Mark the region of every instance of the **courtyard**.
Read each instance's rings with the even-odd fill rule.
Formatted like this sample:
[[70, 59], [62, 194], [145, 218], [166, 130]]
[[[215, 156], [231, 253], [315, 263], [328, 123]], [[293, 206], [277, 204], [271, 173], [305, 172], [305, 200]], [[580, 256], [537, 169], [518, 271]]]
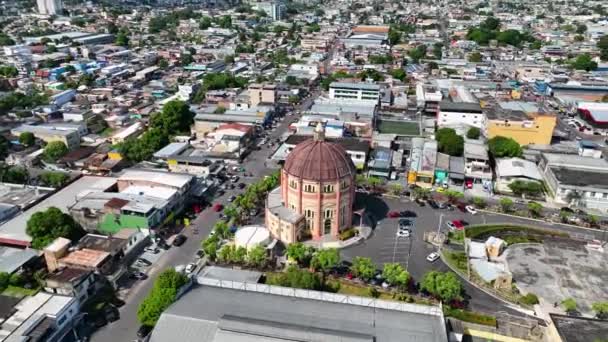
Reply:
[[526, 293], [534, 293], [548, 305], [558, 304], [566, 298], [574, 298], [579, 312], [592, 315], [591, 305], [596, 302], [608, 300], [608, 276], [604, 268], [608, 260], [608, 253], [588, 249], [584, 243], [570, 240], [558, 239], [550, 239], [541, 244], [529, 244], [513, 245], [506, 250], [506, 259], [515, 283], [520, 290]]

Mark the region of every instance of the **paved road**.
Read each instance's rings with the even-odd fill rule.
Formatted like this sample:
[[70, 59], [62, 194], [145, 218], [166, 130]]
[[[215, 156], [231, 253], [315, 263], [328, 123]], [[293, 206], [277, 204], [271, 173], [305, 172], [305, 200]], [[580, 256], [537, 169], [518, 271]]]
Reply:
[[[91, 336], [91, 341], [98, 342], [104, 342], [131, 341], [136, 340], [136, 332], [140, 325], [137, 319], [137, 308], [152, 288], [155, 277], [162, 271], [168, 268], [187, 264], [193, 261], [195, 253], [200, 247], [201, 242], [210, 232], [213, 226], [220, 216], [208, 207], [191, 223], [191, 227], [198, 227], [199, 233], [194, 235], [191, 229], [185, 229], [183, 233], [189, 238], [182, 246], [170, 248], [148, 271], [149, 278], [134, 285], [125, 300], [126, 304], [120, 309], [121, 319], [100, 329]], [[265, 166], [265, 161], [272, 153], [276, 146], [270, 149], [265, 146], [259, 151], [254, 151], [248, 156], [243, 164], [247, 173], [251, 173], [253, 177], [242, 177], [239, 181], [250, 184], [273, 172]], [[286, 116], [276, 129], [269, 134], [271, 140], [281, 137], [286, 131], [290, 123], [299, 118], [295, 116]], [[243, 192], [236, 189], [226, 191], [225, 195], [216, 199], [215, 202], [226, 204], [228, 197]], [[309, 108], [315, 96], [310, 96], [299, 105], [296, 111], [300, 111]]]
[[[374, 197], [358, 194], [357, 205], [365, 203], [366, 210], [376, 218], [380, 218], [371, 238], [360, 244], [345, 249], [341, 252], [344, 258], [350, 260], [356, 256], [370, 257], [380, 268], [383, 263], [397, 262], [403, 265], [416, 280], [420, 280], [424, 274], [430, 270], [446, 271], [450, 269], [439, 260], [433, 263], [426, 262], [426, 256], [438, 248], [423, 241], [424, 233], [439, 230], [447, 232], [446, 221], [463, 220], [471, 224], [494, 223], [506, 223], [538, 226], [565, 231], [570, 233], [579, 234], [579, 238], [602, 238], [606, 234], [600, 231], [590, 230], [585, 230], [563, 225], [538, 222], [491, 213], [481, 213], [474, 215], [463, 213], [458, 210], [450, 211], [433, 209], [428, 206], [421, 207], [408, 200], [402, 200]], [[511, 308], [501, 301], [466, 283], [464, 287], [467, 294], [471, 296], [470, 305], [473, 310], [489, 313], [501, 311], [522, 316], [519, 312]], [[386, 213], [393, 211], [411, 210], [417, 214], [414, 223], [413, 233], [410, 238], [398, 238], [396, 234], [398, 229], [398, 219], [386, 218]]]

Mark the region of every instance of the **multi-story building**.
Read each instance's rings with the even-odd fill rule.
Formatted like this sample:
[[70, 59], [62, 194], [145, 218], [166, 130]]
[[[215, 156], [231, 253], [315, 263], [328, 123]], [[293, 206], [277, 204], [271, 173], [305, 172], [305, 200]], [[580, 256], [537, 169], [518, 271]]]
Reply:
[[453, 102], [445, 100], [439, 103], [437, 119], [437, 127], [473, 127], [482, 128], [485, 124], [485, 116], [479, 103], [461, 102]]
[[37, 5], [39, 14], [54, 15], [62, 15], [63, 13], [63, 4], [62, 0], [37, 0]]
[[380, 97], [380, 86], [376, 84], [364, 83], [334, 82], [330, 83], [329, 95], [330, 99], [339, 99], [353, 101], [358, 101], [363, 103], [378, 104]]
[[252, 107], [257, 106], [262, 103], [269, 104], [275, 104], [277, 100], [277, 90], [276, 85], [272, 84], [251, 84], [248, 89], [249, 97], [250, 104]]
[[434, 183], [435, 169], [437, 158], [437, 141], [427, 141], [423, 138], [413, 138], [412, 143], [410, 159], [410, 164], [408, 172], [408, 184], [414, 184], [421, 187], [432, 187]]
[[551, 143], [553, 132], [557, 122], [556, 116], [551, 113], [542, 112], [535, 103], [514, 101], [510, 102], [500, 102], [498, 107], [486, 110], [485, 135], [490, 139], [497, 136], [512, 138], [521, 145], [537, 144], [548, 145]]
[[274, 21], [278, 21], [283, 19], [285, 14], [285, 5], [279, 1], [263, 1], [265, 2], [254, 3], [256, 8], [263, 11]]
[[484, 189], [490, 189], [493, 175], [489, 162], [489, 156], [485, 145], [481, 143], [465, 142], [464, 147], [464, 159], [465, 185], [467, 189], [473, 189], [477, 184], [482, 185]]
[[320, 123], [315, 131], [314, 138], [298, 144], [288, 156], [281, 174], [281, 186], [270, 193], [267, 199], [266, 212], [266, 225], [273, 236], [287, 244], [311, 238], [315, 240], [336, 240], [342, 230], [352, 227], [355, 167], [343, 148], [338, 145], [325, 140], [323, 127]]

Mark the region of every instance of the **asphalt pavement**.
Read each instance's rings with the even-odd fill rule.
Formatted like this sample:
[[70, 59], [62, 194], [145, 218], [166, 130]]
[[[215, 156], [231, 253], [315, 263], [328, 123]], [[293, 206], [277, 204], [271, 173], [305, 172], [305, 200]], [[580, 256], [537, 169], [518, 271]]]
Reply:
[[[424, 237], [425, 232], [439, 231], [448, 232], [446, 222], [456, 220], [462, 220], [469, 224], [501, 223], [510, 224], [517, 224], [541, 227], [568, 232], [581, 239], [605, 238], [605, 232], [578, 228], [565, 225], [535, 221], [493, 213], [479, 212], [475, 215], [461, 212], [457, 209], [450, 211], [443, 209], [434, 209], [427, 205], [423, 207], [407, 199], [399, 199], [376, 197], [358, 193], [355, 206], [359, 208], [363, 205], [368, 213], [375, 219], [377, 223], [370, 238], [359, 244], [343, 249], [341, 253], [343, 258], [351, 260], [356, 256], [370, 257], [381, 270], [383, 263], [397, 262], [404, 266], [415, 280], [419, 281], [425, 273], [431, 270], [448, 271], [449, 269], [440, 259], [432, 263], [428, 262], [425, 258], [432, 252], [437, 251], [437, 247], [425, 242]], [[463, 281], [465, 292], [471, 297], [469, 303], [471, 310], [492, 314], [502, 311], [519, 316], [523, 315], [509, 305], [494, 297]], [[387, 218], [387, 214], [391, 211], [403, 211], [408, 210], [416, 213], [411, 237], [397, 237], [398, 223], [398, 218]]]
[[[154, 280], [159, 273], [168, 268], [193, 262], [196, 251], [200, 248], [201, 241], [208, 236], [212, 228], [219, 218], [219, 214], [214, 212], [210, 206], [200, 213], [182, 233], [187, 237], [187, 241], [180, 247], [172, 247], [157, 260], [148, 271], [148, 279], [136, 282], [124, 299], [126, 304], [120, 308], [120, 319], [103, 327], [95, 332], [91, 337], [92, 342], [103, 342], [132, 341], [137, 340], [136, 333], [140, 325], [137, 319], [137, 310], [139, 305], [151, 290]], [[264, 145], [261, 150], [254, 150], [246, 158], [243, 164], [247, 173], [252, 173], [253, 177], [244, 177], [241, 173], [239, 182], [250, 184], [255, 182], [272, 173], [275, 170], [267, 168], [265, 162], [278, 146], [268, 148]], [[278, 139], [287, 131], [289, 124], [298, 119], [298, 115], [286, 116], [273, 131], [268, 131], [270, 140]], [[244, 190], [235, 189], [225, 191], [224, 195], [215, 199], [214, 203], [227, 204], [227, 198], [244, 192]], [[315, 97], [314, 94], [304, 99], [294, 112], [309, 109]], [[198, 233], [194, 234], [191, 228], [198, 228]]]

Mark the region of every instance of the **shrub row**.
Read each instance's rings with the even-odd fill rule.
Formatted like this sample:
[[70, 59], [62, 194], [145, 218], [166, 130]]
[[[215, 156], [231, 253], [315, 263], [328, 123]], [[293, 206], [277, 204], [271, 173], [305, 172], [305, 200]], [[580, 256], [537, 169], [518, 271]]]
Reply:
[[482, 314], [464, 310], [452, 308], [444, 305], [444, 315], [466, 322], [484, 325], [489, 326], [496, 327], [496, 318], [492, 316]]
[[487, 225], [474, 225], [466, 228], [466, 236], [469, 238], [479, 238], [486, 237], [490, 235], [500, 235], [509, 232], [521, 232], [536, 235], [541, 235], [553, 237], [563, 237], [568, 238], [569, 234], [567, 233], [553, 230], [529, 227], [525, 226], [502, 224], [491, 224]]

